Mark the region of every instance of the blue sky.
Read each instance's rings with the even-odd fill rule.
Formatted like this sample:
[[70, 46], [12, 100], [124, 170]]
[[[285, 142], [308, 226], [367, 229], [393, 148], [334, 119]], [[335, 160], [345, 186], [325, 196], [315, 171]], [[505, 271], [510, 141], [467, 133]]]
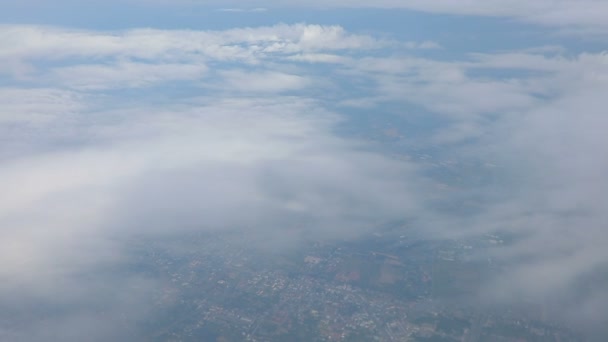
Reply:
[[271, 25], [279, 22], [290, 23], [304, 22], [329, 25], [340, 25], [350, 30], [387, 34], [403, 39], [423, 40], [428, 39], [440, 41], [449, 49], [446, 53], [522, 48], [548, 44], [565, 45], [574, 51], [602, 49], [596, 35], [557, 35], [559, 25], [541, 26], [519, 20], [511, 16], [494, 17], [429, 12], [399, 8], [376, 8], [372, 6], [363, 8], [353, 8], [348, 6], [323, 8], [300, 6], [294, 8], [288, 5], [263, 7], [247, 6], [243, 7], [201, 2], [172, 5], [132, 1], [123, 2], [119, 5], [114, 2], [74, 2], [62, 1], [51, 4], [33, 2], [40, 10], [32, 11], [32, 2], [25, 1], [6, 5], [0, 16], [0, 20], [4, 23], [57, 25], [71, 27], [112, 30], [142, 27], [151, 27], [169, 29], [181, 29], [218, 30], [236, 27]]
[[[263, 248], [285, 249], [301, 242], [302, 235], [326, 240], [357, 237], [388, 221], [412, 220], [418, 233], [430, 238], [465, 237], [502, 231], [523, 237], [515, 244], [483, 255], [513, 263], [512, 271], [486, 284], [484, 297], [499, 301], [516, 297], [557, 298], [569, 305], [571, 317], [593, 324], [605, 311], [608, 293], [600, 288], [579, 297], [575, 286], [605, 264], [608, 158], [604, 150], [607, 144], [608, 42], [607, 4], [600, 1], [409, 1], [383, 0], [371, 4], [355, 0], [277, 2], [273, 1], [229, 2], [203, 1], [55, 1], [27, 0], [0, 6], [0, 182], [0, 278], [11, 279], [0, 287], [0, 300], [15, 297], [75, 301], [91, 292], [72, 293], [69, 285], [87, 287], [74, 276], [124, 260], [122, 242], [135, 235], [166, 236], [194, 231], [243, 231]], [[465, 182], [435, 176], [447, 169], [466, 170]], [[441, 211], [443, 203], [462, 203], [464, 215]], [[119, 287], [140, 279], [109, 279]], [[70, 317], [57, 317], [61, 324], [71, 325]]]

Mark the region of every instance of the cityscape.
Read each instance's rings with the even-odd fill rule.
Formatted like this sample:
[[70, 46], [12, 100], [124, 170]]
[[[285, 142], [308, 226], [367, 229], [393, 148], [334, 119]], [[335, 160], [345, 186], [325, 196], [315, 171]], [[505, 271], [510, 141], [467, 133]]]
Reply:
[[498, 236], [489, 236], [467, 243], [460, 241], [412, 241], [403, 236], [393, 236], [389, 232], [385, 235], [378, 233], [360, 240], [340, 243], [312, 243], [293, 252], [276, 255], [245, 247], [245, 241], [235, 242], [234, 237], [208, 234], [188, 238], [188, 246], [196, 244], [196, 251], [172, 253], [161, 244], [138, 242], [136, 250], [140, 259], [135, 266], [153, 276], [162, 277], [165, 286], [156, 296], [154, 315], [144, 325], [150, 339], [160, 341], [488, 341], [572, 341], [580, 339], [579, 335], [557, 323], [548, 321], [541, 305], [530, 304], [519, 308], [483, 309], [469, 304], [484, 277], [499, 271], [496, 264], [479, 262], [469, 258], [472, 250], [503, 242]]

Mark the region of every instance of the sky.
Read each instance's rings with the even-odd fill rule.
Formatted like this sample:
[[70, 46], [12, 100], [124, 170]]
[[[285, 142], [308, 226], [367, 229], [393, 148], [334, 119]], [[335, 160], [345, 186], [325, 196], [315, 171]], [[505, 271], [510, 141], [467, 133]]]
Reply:
[[[608, 51], [608, 1], [514, 0], [456, 0], [195, 1], [132, 0], [116, 1], [24, 0], [0, 3], [0, 280], [0, 307], [27, 318], [31, 307], [63, 307], [58, 314], [45, 320], [25, 319], [21, 331], [10, 331], [0, 323], [0, 334], [21, 341], [43, 341], [45, 335], [76, 342], [86, 335], [100, 341], [122, 336], [114, 321], [100, 323], [98, 307], [135, 316], [146, 311], [145, 292], [155, 288], [154, 279], [103, 273], [127, 258], [124, 243], [133, 236], [161, 237], [197, 231], [236, 231], [246, 234], [262, 249], [282, 251], [300, 243], [304, 236], [320, 239], [347, 239], [357, 237], [386, 222], [413, 221], [407, 231], [430, 238], [466, 237], [502, 231], [518, 237], [511, 245], [491, 250], [487, 256], [513, 264], [510, 272], [486, 285], [482, 298], [490, 303], [521, 297], [556, 299], [565, 318], [602, 336], [608, 311], [608, 291], [588, 280], [607, 267], [608, 217], [608, 134]], [[433, 175], [433, 170], [447, 166], [468, 169], [465, 182], [456, 183]], [[458, 203], [460, 210], [445, 210], [447, 203]]]

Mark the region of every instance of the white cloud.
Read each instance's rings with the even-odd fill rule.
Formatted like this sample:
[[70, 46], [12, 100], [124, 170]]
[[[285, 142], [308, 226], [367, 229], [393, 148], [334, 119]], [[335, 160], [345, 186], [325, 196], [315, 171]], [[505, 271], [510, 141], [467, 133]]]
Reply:
[[[308, 55], [327, 56], [332, 52], [377, 49], [390, 43], [364, 35], [354, 35], [337, 26], [306, 25], [302, 24], [290, 25], [279, 24], [269, 27], [234, 29], [223, 31], [201, 31], [138, 29], [120, 32], [98, 32], [47, 27], [10, 25], [0, 26], [0, 61], [6, 61], [7, 68], [4, 72], [25, 82], [69, 87], [84, 90], [144, 87], [168, 81], [190, 80], [195, 81], [204, 76], [208, 66], [226, 62], [242, 63], [246, 65], [257, 65], [263, 62], [282, 61], [289, 55]], [[290, 89], [299, 88], [308, 82], [301, 76], [269, 72], [257, 79], [258, 86], [268, 89], [276, 80], [277, 86], [284, 85]], [[227, 81], [234, 80], [232, 85], [242, 87], [247, 85], [236, 78], [236, 72]]]
[[196, 65], [192, 64], [164, 64], [156, 65], [152, 64], [119, 62], [111, 65], [81, 65], [56, 68], [50, 73], [49, 78], [56, 84], [64, 84], [70, 87], [85, 90], [116, 88], [132, 88], [148, 86], [163, 82], [186, 80], [198, 80], [204, 77], [207, 70], [207, 66], [200, 64]]
[[[58, 125], [63, 134], [57, 142], [57, 131], [24, 126], [13, 140], [37, 145], [35, 141], [46, 142], [49, 146], [3, 160], [0, 167], [3, 190], [0, 194], [0, 276], [6, 280], [0, 286], [0, 304], [17, 297], [21, 303], [35, 300], [66, 308], [66, 313], [52, 318], [56, 324], [69, 324], [76, 313], [83, 319], [99, 319], [98, 312], [102, 311], [141, 318], [150, 299], [131, 297], [141, 289], [129, 287], [132, 282], [142, 282], [141, 287], [156, 289], [155, 281], [147, 279], [93, 279], [88, 275], [118, 264], [125, 259], [123, 242], [138, 233], [147, 236], [179, 234], [193, 231], [230, 230], [248, 234], [250, 243], [274, 249], [294, 246], [304, 234], [327, 238], [355, 236], [386, 220], [415, 214], [420, 199], [412, 197], [416, 186], [404, 178], [414, 171], [410, 165], [360, 150], [363, 145], [334, 136], [331, 129], [340, 118], [307, 99], [275, 96], [265, 98], [202, 98], [158, 108], [141, 104], [136, 109], [93, 110], [83, 105], [76, 116], [60, 112], [46, 127]], [[119, 328], [106, 318], [103, 325], [85, 325], [68, 333], [55, 330], [30, 317], [27, 331], [16, 331], [35, 341], [50, 334], [64, 340], [88, 334], [102, 337]], [[130, 297], [131, 312], [109, 296], [117, 291]], [[65, 139], [80, 141], [70, 147], [60, 143]]]
[[[253, 236], [279, 236], [292, 217], [300, 217], [298, 230], [331, 236], [356, 234], [382, 220], [401, 217], [417, 206], [408, 189], [410, 185], [402, 179], [410, 166], [357, 150], [350, 142], [334, 137], [330, 130], [335, 117], [298, 98], [276, 98], [271, 100], [232, 100], [214, 101], [182, 111], [177, 108], [159, 111], [149, 108], [126, 114], [107, 128], [81, 117], [64, 128], [77, 136], [103, 130], [102, 139], [70, 149], [55, 147], [56, 152], [40, 153], [5, 161], [0, 167], [0, 176], [7, 184], [0, 196], [1, 247], [3, 264], [2, 275], [13, 280], [3, 286], [33, 287], [41, 277], [50, 286], [65, 274], [86, 265], [111, 258], [112, 254], [103, 253], [113, 245], [90, 246], [82, 241], [102, 241], [118, 232], [124, 237], [134, 233], [172, 233], [198, 229], [248, 229]], [[69, 126], [93, 125], [79, 131], [72, 131]], [[90, 115], [105, 116], [102, 112]], [[230, 215], [237, 210], [240, 216]]]
[[[608, 236], [604, 228], [608, 207], [604, 198], [608, 190], [608, 182], [603, 175], [608, 168], [608, 160], [603, 148], [608, 142], [605, 132], [608, 127], [608, 121], [603, 113], [607, 103], [604, 95], [608, 90], [606, 59], [604, 54], [584, 54], [568, 59], [561, 57], [544, 57], [515, 53], [482, 56], [471, 68], [489, 68], [534, 71], [522, 76], [527, 82], [514, 85], [518, 94], [543, 94], [529, 105], [523, 102], [509, 110], [502, 109], [488, 116], [489, 120], [460, 117], [450, 131], [442, 132], [436, 139], [466, 138], [475, 137], [472, 143], [451, 150], [460, 155], [486, 158], [499, 165], [504, 175], [503, 179], [487, 188], [465, 190], [480, 199], [476, 204], [477, 214], [462, 218], [460, 232], [469, 230], [473, 233], [501, 231], [516, 236], [514, 243], [490, 250], [491, 257], [508, 265], [506, 274], [488, 284], [486, 290], [490, 299], [511, 302], [518, 297], [550, 302], [560, 310], [568, 308], [567, 320], [576, 316], [597, 330], [600, 326], [597, 318], [605, 314], [596, 306], [592, 313], [580, 303], [605, 296], [605, 289], [593, 287], [602, 280], [591, 280], [594, 274], [606, 266], [605, 246]], [[501, 88], [489, 87], [484, 91], [474, 92], [498, 105], [506, 99], [506, 105], [519, 103], [505, 95]], [[474, 111], [477, 107], [473, 94], [466, 95], [453, 88], [439, 86], [447, 95], [436, 95], [442, 99], [451, 99], [454, 94], [462, 94], [462, 104]], [[585, 293], [581, 293], [579, 284], [587, 284], [591, 287]]]
[[25, 61], [39, 59], [50, 60], [70, 58], [133, 58], [166, 62], [211, 60], [253, 60], [257, 54], [263, 56], [275, 53], [291, 53], [303, 51], [341, 50], [356, 49], [373, 49], [388, 44], [370, 36], [349, 34], [340, 26], [328, 26], [299, 24], [291, 25], [280, 24], [275, 26], [265, 27], [234, 29], [223, 31], [207, 31], [136, 29], [119, 32], [99, 32], [34, 26], [0, 25], [0, 58]]
[[82, 108], [79, 95], [75, 93], [67, 91], [49, 88], [41, 88], [33, 89], [4, 87], [0, 89], [0, 125], [20, 123], [32, 124], [41, 123], [48, 123], [58, 116], [76, 112]]
[[296, 75], [273, 71], [253, 72], [249, 72], [238, 70], [222, 71], [220, 74], [224, 81], [226, 89], [230, 91], [236, 91], [247, 92], [251, 94], [260, 93], [278, 93], [288, 91], [299, 90], [311, 85], [312, 81], [305, 77]]
[[448, 196], [477, 198], [473, 202], [474, 213], [454, 217], [454, 222], [444, 229], [433, 227], [439, 237], [463, 234], [478, 234], [499, 231], [519, 237], [511, 245], [490, 249], [490, 256], [509, 265], [507, 274], [486, 285], [490, 300], [505, 300], [508, 304], [521, 297], [542, 301], [547, 300], [562, 309], [567, 306], [571, 314], [567, 318], [584, 315], [587, 324], [599, 328], [597, 317], [604, 315], [596, 305], [593, 312], [579, 303], [605, 297], [605, 289], [596, 288], [583, 295], [577, 289], [581, 282], [588, 283], [593, 274], [607, 265], [605, 247], [608, 237], [604, 228], [608, 209], [604, 196], [608, 191], [608, 183], [604, 175], [608, 167], [608, 160], [603, 152], [607, 143], [608, 121], [603, 113], [608, 103], [604, 94], [608, 93], [608, 65], [605, 53], [583, 53], [568, 57], [558, 54], [547, 54], [545, 48], [541, 50], [478, 54], [457, 61], [437, 61], [406, 56], [365, 58], [345, 61], [342, 66], [350, 70], [349, 76], [357, 80], [366, 79], [375, 82], [365, 97], [346, 100], [342, 103], [373, 108], [384, 101], [412, 103], [429, 111], [429, 118], [441, 118], [441, 126], [430, 135], [423, 138], [425, 144], [440, 145], [458, 161], [484, 160], [500, 166], [498, 172], [502, 175], [493, 183], [460, 189]]
[[345, 64], [350, 60], [346, 57], [334, 54], [306, 53], [301, 54], [293, 55], [286, 58], [289, 60], [301, 62], [316, 63], [328, 63]]

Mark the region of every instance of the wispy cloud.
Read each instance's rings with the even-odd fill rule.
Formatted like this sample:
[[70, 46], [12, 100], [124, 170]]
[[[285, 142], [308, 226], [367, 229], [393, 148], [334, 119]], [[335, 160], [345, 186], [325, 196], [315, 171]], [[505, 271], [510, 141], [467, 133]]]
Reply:
[[[0, 58], [31, 67], [26, 76], [9, 72], [9, 85], [0, 90], [1, 121], [0, 176], [4, 187], [0, 195], [0, 277], [9, 280], [0, 285], [0, 303], [5, 313], [31, 323], [25, 330], [0, 330], [0, 337], [36, 341], [45, 336], [66, 340], [125, 338], [124, 320], [145, 316], [148, 305], [139, 295], [158, 288], [155, 280], [136, 276], [118, 277], [105, 274], [102, 270], [119, 266], [126, 257], [123, 243], [135, 234], [153, 236], [199, 231], [236, 231], [250, 235], [250, 242], [269, 248], [287, 248], [299, 242], [302, 235], [330, 238], [356, 236], [378, 223], [418, 212], [417, 184], [403, 179], [407, 174], [415, 174], [415, 166], [366, 151], [362, 143], [337, 136], [332, 131], [342, 118], [312, 98], [307, 98], [303, 90], [316, 87], [317, 81], [286, 57], [307, 52], [338, 53], [376, 49], [380, 41], [370, 36], [354, 35], [337, 26], [281, 25], [270, 27], [209, 32], [191, 31], [137, 30], [113, 33], [26, 26], [4, 26], [4, 34], [20, 38], [20, 44], [4, 43]], [[64, 311], [45, 324], [35, 312], [27, 317], [16, 317], [17, 306], [37, 301], [49, 306], [61, 305]], [[175, 82], [184, 82], [180, 90], [189, 94], [161, 99]], [[99, 311], [125, 319], [104, 319], [101, 325], [91, 324], [100, 318]], [[117, 290], [129, 297], [124, 305], [110, 295]], [[97, 281], [86, 274], [92, 273], [108, 279]], [[78, 329], [59, 329], [77, 323]]]

